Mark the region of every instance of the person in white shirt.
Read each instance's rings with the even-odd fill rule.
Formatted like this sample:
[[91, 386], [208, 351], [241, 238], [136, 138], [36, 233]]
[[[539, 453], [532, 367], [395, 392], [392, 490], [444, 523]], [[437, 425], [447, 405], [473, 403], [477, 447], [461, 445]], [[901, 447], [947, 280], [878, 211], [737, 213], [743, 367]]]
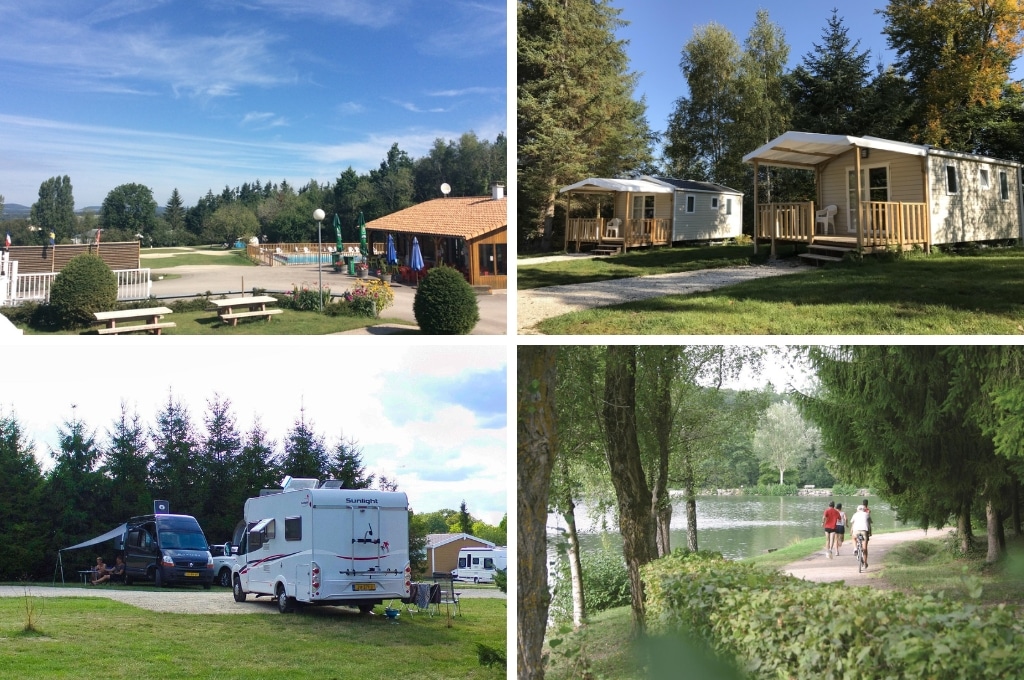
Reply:
[[871, 533], [871, 520], [870, 515], [865, 505], [860, 505], [851, 519], [850, 524], [855, 540], [859, 535], [863, 540], [864, 562], [865, 569], [868, 565], [868, 543]]

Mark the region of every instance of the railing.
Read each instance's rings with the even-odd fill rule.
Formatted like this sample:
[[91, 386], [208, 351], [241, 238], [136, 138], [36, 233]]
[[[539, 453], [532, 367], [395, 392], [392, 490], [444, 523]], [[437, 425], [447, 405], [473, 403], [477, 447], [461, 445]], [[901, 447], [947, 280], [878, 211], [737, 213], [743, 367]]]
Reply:
[[761, 204], [757, 205], [757, 238], [769, 239], [774, 238], [784, 240], [797, 240], [810, 241], [814, 231], [814, 202], [801, 202], [797, 203], [781, 203]]
[[[334, 253], [337, 249], [335, 244], [331, 242], [319, 246], [315, 243], [295, 243], [246, 245], [246, 255], [251, 261], [268, 266], [272, 266], [286, 264], [285, 259], [290, 255], [300, 255], [307, 254], [315, 256], [319, 247], [322, 254]], [[386, 254], [386, 244], [374, 242], [371, 246], [373, 256], [382, 256]], [[344, 245], [344, 251], [354, 247], [358, 255], [359, 243], [349, 243]]]
[[608, 242], [631, 247], [647, 245], [665, 245], [671, 242], [671, 220], [662, 218], [654, 219], [634, 219], [620, 220], [621, 224], [617, 228], [608, 224], [610, 221], [603, 218], [571, 218], [567, 220], [565, 244], [567, 250], [570, 243], [575, 244], [578, 251], [580, 244], [596, 243], [600, 244]]
[[[48, 302], [53, 279], [60, 273], [57, 272], [18, 274], [11, 285], [9, 302], [15, 304], [26, 301]], [[144, 299], [150, 297], [152, 282], [150, 268], [142, 269], [115, 270], [118, 288], [117, 299], [122, 301]]]
[[863, 226], [863, 247], [897, 247], [901, 249], [907, 246], [919, 245], [930, 246], [930, 232], [928, 224], [928, 207], [926, 203], [890, 202], [863, 202], [860, 211], [860, 222]]

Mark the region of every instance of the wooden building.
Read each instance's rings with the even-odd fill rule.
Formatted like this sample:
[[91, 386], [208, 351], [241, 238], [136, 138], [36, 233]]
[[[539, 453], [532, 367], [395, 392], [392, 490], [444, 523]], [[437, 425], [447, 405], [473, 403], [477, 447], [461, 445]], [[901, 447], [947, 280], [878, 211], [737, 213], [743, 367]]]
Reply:
[[495, 547], [495, 543], [463, 533], [454, 534], [428, 534], [426, 549], [427, 553], [426, 568], [427, 573], [440, 572], [450, 572], [458, 566], [458, 553], [463, 548], [472, 548]]
[[140, 245], [138, 241], [80, 244], [34, 245], [29, 246], [13, 245], [9, 248], [10, 260], [18, 262], [18, 270], [20, 274], [59, 272], [73, 257], [85, 253], [97, 255], [113, 270], [139, 269], [140, 265]]
[[507, 288], [507, 202], [502, 185], [495, 185], [491, 197], [447, 197], [424, 202], [368, 222], [366, 226], [371, 240], [378, 244], [386, 241], [386, 234], [393, 234], [401, 263], [405, 263], [411, 250], [414, 236], [418, 239], [427, 268], [444, 264], [461, 270], [471, 285], [502, 289]]
[[[747, 155], [743, 160], [754, 165], [755, 243], [770, 244], [774, 256], [777, 243], [806, 243], [810, 251], [803, 256], [821, 260], [837, 259], [847, 250], [869, 251], [920, 247], [927, 251], [934, 245], [979, 241], [1021, 239], [1024, 210], [1021, 200], [1021, 163], [870, 137], [856, 137], [790, 131]], [[815, 173], [816, 200], [789, 203], [760, 202], [758, 177], [761, 167], [803, 168]]]

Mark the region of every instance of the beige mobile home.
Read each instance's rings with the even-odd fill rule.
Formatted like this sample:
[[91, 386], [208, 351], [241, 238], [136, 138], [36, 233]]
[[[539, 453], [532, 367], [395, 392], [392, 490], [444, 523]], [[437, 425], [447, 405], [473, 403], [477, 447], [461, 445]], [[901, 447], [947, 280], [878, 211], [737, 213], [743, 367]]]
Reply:
[[[668, 244], [679, 241], [717, 240], [739, 236], [742, 230], [742, 193], [717, 184], [659, 177], [644, 176], [636, 179], [589, 178], [560, 189], [567, 201], [566, 250], [573, 244], [578, 252], [582, 246], [594, 246], [597, 251], [613, 252], [634, 247]], [[608, 201], [596, 205], [596, 214], [592, 217], [573, 217], [573, 197], [605, 195]], [[611, 208], [611, 217], [602, 216], [602, 206]]]
[[[976, 241], [995, 241], [1021, 238], [1024, 209], [1021, 200], [1021, 163], [876, 138], [796, 132], [788, 132], [744, 157], [755, 168], [755, 242], [770, 245], [774, 256], [777, 243], [806, 243], [810, 251], [804, 256], [821, 260], [838, 259], [844, 251], [922, 248], [929, 251], [931, 246]], [[760, 167], [786, 167], [814, 171], [816, 182], [816, 201], [794, 203], [760, 202], [759, 171]]]

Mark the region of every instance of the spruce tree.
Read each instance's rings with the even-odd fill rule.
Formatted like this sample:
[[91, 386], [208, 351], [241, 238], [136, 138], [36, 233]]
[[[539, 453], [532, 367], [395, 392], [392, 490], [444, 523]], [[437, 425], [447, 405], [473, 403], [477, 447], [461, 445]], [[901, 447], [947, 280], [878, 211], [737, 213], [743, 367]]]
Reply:
[[165, 207], [165, 211], [163, 217], [169, 229], [173, 231], [181, 230], [185, 228], [185, 217], [186, 213], [182, 198], [177, 188], [174, 188], [170, 197]]
[[629, 70], [624, 41], [615, 38], [615, 31], [626, 24], [608, 0], [525, 0], [518, 3], [517, 78], [519, 229], [520, 239], [540, 239], [543, 250], [552, 247], [555, 201], [559, 187], [590, 176], [612, 176], [643, 170], [651, 163], [653, 137], [645, 118], [646, 103], [633, 99], [637, 76]]
[[44, 533], [40, 528], [39, 502], [43, 479], [41, 468], [34, 455], [32, 442], [26, 438], [24, 427], [14, 414], [0, 411], [0, 518], [0, 538], [5, 548], [0, 554], [0, 580], [9, 581], [40, 575], [46, 557], [43, 547]]
[[312, 424], [306, 422], [303, 407], [300, 417], [294, 424], [286, 438], [284, 446], [285, 451], [281, 464], [283, 473], [295, 478], [315, 478], [321, 481], [327, 475], [329, 460], [323, 435], [316, 434]]

